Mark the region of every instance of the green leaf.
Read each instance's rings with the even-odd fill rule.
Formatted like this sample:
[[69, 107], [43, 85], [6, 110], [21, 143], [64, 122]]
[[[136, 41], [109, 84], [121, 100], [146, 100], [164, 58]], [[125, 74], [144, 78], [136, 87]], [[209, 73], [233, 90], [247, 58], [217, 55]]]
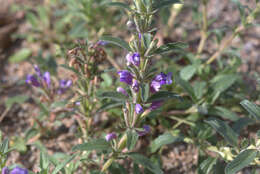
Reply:
[[207, 123], [216, 130], [219, 134], [223, 136], [226, 141], [231, 145], [233, 146], [237, 146], [238, 142], [238, 136], [230, 126], [223, 121], [220, 120], [216, 118], [211, 118], [205, 121]]
[[27, 48], [24, 48], [20, 50], [10, 57], [9, 60], [11, 63], [18, 63], [26, 59], [30, 56], [31, 56], [32, 52], [31, 50]]
[[217, 162], [217, 158], [214, 158], [210, 157], [208, 158], [201, 163], [199, 167], [199, 171], [198, 174], [209, 174], [211, 171], [213, 167], [216, 163]]
[[5, 139], [4, 140], [1, 144], [0, 152], [3, 154], [7, 153], [8, 151], [9, 144], [9, 140], [7, 138]]
[[188, 81], [192, 78], [196, 71], [197, 67], [196, 65], [189, 65], [187, 66], [180, 71], [180, 77], [184, 80]]
[[235, 83], [239, 76], [235, 74], [231, 74], [227, 75], [219, 75], [215, 77], [211, 80], [212, 86], [213, 90], [214, 88], [214, 93], [221, 93], [228, 89], [230, 87]]
[[193, 101], [196, 101], [197, 99], [195, 95], [193, 87], [186, 81], [176, 76], [175, 78], [177, 83], [190, 95]]
[[235, 113], [223, 107], [216, 106], [216, 107], [209, 109], [208, 114], [210, 115], [214, 115], [219, 116], [225, 119], [228, 119], [232, 121], [236, 121], [240, 118]]
[[178, 142], [182, 140], [182, 138], [177, 136], [174, 136], [170, 133], [165, 133], [159, 136], [154, 140], [152, 142], [150, 146], [151, 148], [151, 152], [153, 153], [157, 151], [157, 148], [158, 150], [161, 146], [169, 144], [176, 142]]
[[52, 173], [52, 174], [56, 174], [61, 170], [71, 161], [79, 154], [75, 154], [73, 155], [68, 157], [61, 163], [57, 166], [55, 168], [53, 172]]
[[167, 6], [178, 3], [182, 3], [181, 2], [180, 0], [154, 0], [153, 4], [152, 5], [154, 9], [157, 9]]
[[138, 135], [136, 131], [134, 130], [128, 130], [127, 133], [127, 148], [130, 150], [132, 150], [135, 146], [137, 142], [139, 136]]
[[47, 169], [49, 165], [49, 159], [47, 154], [43, 152], [41, 152], [40, 155], [40, 168], [43, 169]]
[[97, 96], [102, 99], [111, 99], [117, 101], [123, 101], [127, 100], [127, 97], [123, 94], [118, 92], [114, 92], [115, 91], [111, 92], [105, 92]]
[[80, 150], [81, 151], [85, 151], [100, 150], [107, 150], [111, 148], [109, 143], [106, 140], [102, 139], [95, 139], [97, 140], [93, 140], [89, 142], [77, 145], [72, 148], [72, 151]]
[[157, 92], [147, 99], [147, 102], [150, 103], [156, 101], [163, 101], [171, 99], [177, 99], [181, 100], [182, 99], [181, 96], [175, 93], [166, 91], [161, 91]]
[[173, 51], [179, 51], [185, 49], [187, 46], [187, 44], [180, 42], [176, 42], [174, 43], [169, 43], [161, 46], [154, 51], [155, 54], [162, 54], [167, 53]]
[[160, 166], [158, 166], [153, 163], [147, 158], [140, 154], [134, 153], [129, 153], [128, 156], [132, 159], [133, 159], [134, 162], [143, 166], [155, 174], [161, 174], [165, 173], [158, 167]]
[[206, 86], [206, 82], [199, 82], [197, 81], [195, 82], [193, 87], [195, 96], [199, 99], [202, 97], [205, 91]]
[[105, 5], [118, 7], [131, 11], [131, 9], [128, 4], [120, 2], [110, 2], [103, 4]]
[[18, 104], [22, 104], [27, 100], [28, 100], [29, 97], [24, 95], [16, 95], [18, 96], [11, 97], [6, 100], [5, 104], [7, 108], [11, 108], [13, 104], [17, 103]]
[[128, 44], [129, 43], [127, 43], [123, 40], [119, 38], [110, 36], [102, 36], [100, 39], [100, 40], [110, 43], [114, 44], [123, 48], [129, 51], [131, 51], [131, 49]]
[[243, 151], [234, 159], [234, 160], [227, 164], [226, 168], [225, 169], [225, 174], [234, 174], [240, 170], [247, 166], [254, 160], [257, 155], [257, 150], [251, 149], [247, 149]]
[[113, 101], [106, 103], [101, 106], [97, 111], [98, 112], [102, 112], [102, 111], [110, 109], [124, 105], [123, 104], [123, 102], [118, 102]]
[[260, 121], [260, 107], [253, 103], [247, 100], [244, 100], [240, 103], [250, 114], [251, 115], [259, 121]]
[[142, 84], [140, 85], [141, 91], [141, 98], [143, 102], [146, 102], [149, 96], [149, 87], [150, 89], [149, 84]]

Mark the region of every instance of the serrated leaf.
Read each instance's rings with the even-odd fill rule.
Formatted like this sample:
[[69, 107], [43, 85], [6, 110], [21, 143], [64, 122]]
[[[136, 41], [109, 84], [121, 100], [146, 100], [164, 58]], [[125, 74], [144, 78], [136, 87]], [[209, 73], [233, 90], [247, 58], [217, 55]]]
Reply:
[[12, 63], [18, 63], [28, 58], [29, 58], [29, 57], [32, 53], [32, 51], [31, 50], [27, 48], [24, 48], [20, 50], [14, 54], [9, 58], [9, 61]]
[[191, 79], [195, 73], [197, 68], [197, 66], [195, 65], [189, 65], [187, 66], [180, 71], [180, 76], [182, 79], [187, 81]]
[[147, 99], [148, 104], [149, 103], [157, 101], [163, 101], [171, 99], [177, 99], [181, 100], [182, 99], [181, 96], [175, 93], [166, 91], [161, 91], [157, 92]]
[[114, 44], [123, 48], [129, 51], [131, 51], [131, 49], [128, 44], [129, 43], [127, 43], [123, 40], [119, 38], [110, 36], [102, 36], [100, 39], [100, 40], [110, 43]]
[[177, 136], [174, 136], [170, 133], [165, 133], [159, 136], [154, 140], [152, 142], [150, 146], [151, 148], [151, 152], [153, 153], [157, 151], [157, 148], [158, 150], [161, 146], [169, 144], [176, 142], [178, 142], [182, 140], [182, 138]]
[[219, 116], [225, 119], [228, 119], [232, 121], [237, 121], [239, 118], [235, 113], [223, 107], [216, 106], [216, 107], [209, 109], [209, 115], [214, 115]]
[[128, 130], [127, 133], [127, 148], [130, 150], [132, 150], [135, 146], [137, 142], [139, 136], [138, 135], [136, 131], [134, 130]]
[[81, 151], [85, 151], [100, 150], [107, 150], [111, 148], [109, 143], [106, 140], [102, 139], [95, 139], [97, 140], [93, 140], [89, 142], [77, 145], [72, 148], [72, 151], [80, 150]]
[[66, 159], [61, 163], [57, 166], [55, 168], [53, 172], [52, 173], [52, 174], [56, 174], [61, 170], [71, 161], [79, 154], [75, 154], [73, 155], [66, 158], [68, 159]]
[[223, 136], [226, 141], [231, 145], [236, 147], [238, 143], [238, 136], [230, 126], [223, 121], [220, 120], [216, 118], [211, 118], [205, 121], [207, 123], [216, 130], [219, 134]]
[[128, 4], [120, 2], [107, 2], [109, 3], [105, 3], [105, 5], [118, 7], [131, 11], [131, 9]]
[[118, 92], [114, 92], [115, 91], [111, 92], [105, 92], [97, 96], [102, 99], [111, 99], [117, 101], [123, 101], [127, 100], [127, 97], [123, 94]]
[[259, 121], [260, 121], [260, 107], [253, 103], [247, 100], [244, 100], [240, 103], [250, 114], [251, 115]]
[[185, 49], [187, 46], [187, 44], [180, 42], [176, 42], [174, 43], [170, 43], [163, 45], [156, 49], [153, 53], [158, 54], [162, 54], [167, 53], [173, 51], [177, 51]]
[[128, 156], [132, 159], [133, 159], [134, 162], [141, 165], [151, 171], [152, 173], [157, 174], [161, 174], [165, 173], [158, 167], [160, 166], [158, 166], [153, 163], [147, 158], [140, 154], [134, 153], [129, 153]]
[[234, 174], [245, 167], [249, 165], [255, 158], [258, 152], [256, 151], [258, 150], [251, 149], [247, 149], [245, 150], [238, 155], [234, 160], [227, 164], [226, 168], [225, 169], [225, 174]]
[[154, 9], [158, 9], [164, 7], [174, 4], [178, 3], [182, 3], [181, 2], [180, 0], [154, 0], [153, 4], [152, 5]]

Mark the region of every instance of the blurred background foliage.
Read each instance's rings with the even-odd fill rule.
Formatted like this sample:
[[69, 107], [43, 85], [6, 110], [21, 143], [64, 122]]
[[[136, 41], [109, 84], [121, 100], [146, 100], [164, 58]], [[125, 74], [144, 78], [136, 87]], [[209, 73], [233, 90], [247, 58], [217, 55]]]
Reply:
[[[182, 96], [182, 100], [169, 100], [159, 109], [150, 113], [143, 122], [152, 126], [152, 132], [147, 136], [143, 138], [134, 150], [147, 155], [167, 173], [224, 173], [224, 169], [231, 173], [250, 165], [244, 172], [250, 169], [253, 174], [259, 172], [259, 128], [259, 103], [260, 98], [259, 71], [259, 53], [250, 53], [256, 52], [260, 45], [259, 40], [255, 42], [250, 35], [255, 34], [259, 39], [259, 21], [257, 7], [257, 1], [226, 1], [217, 7], [220, 2], [214, 0], [188, 1], [184, 0], [183, 5], [173, 5], [161, 8], [156, 15], [152, 25], [158, 28], [156, 35], [159, 41], [159, 45], [180, 41], [186, 44], [187, 48], [178, 50], [158, 56], [151, 62], [161, 71], [174, 73], [174, 84], [166, 87], [167, 90], [178, 93]], [[20, 156], [33, 156], [26, 164], [22, 159], [11, 155], [11, 160], [20, 163], [33, 170], [35, 169], [34, 160], [39, 158], [31, 153], [39, 154], [38, 149], [47, 153], [48, 143], [53, 144], [49, 146], [56, 160], [64, 159], [71, 151], [72, 146], [89, 139], [88, 134], [95, 138], [104, 136], [106, 132], [123, 129], [118, 118], [123, 114], [118, 104], [106, 106], [107, 102], [95, 96], [83, 100], [85, 105], [70, 112], [58, 112], [53, 121], [49, 120], [51, 113], [78, 101], [87, 94], [89, 88], [73, 89], [66, 96], [58, 98], [51, 106], [39, 100], [39, 92], [33, 98], [31, 92], [24, 84], [25, 74], [31, 71], [32, 64], [38, 64], [42, 70], [51, 72], [56, 83], [61, 77], [74, 79], [75, 71], [68, 66], [71, 59], [68, 55], [68, 51], [78, 47], [83, 47], [87, 50], [99, 40], [101, 36], [108, 34], [129, 41], [130, 31], [127, 27], [128, 13], [126, 9], [111, 0], [61, 0], [27, 1], [22, 2], [9, 5], [9, 13], [18, 29], [7, 34], [12, 35], [11, 41], [14, 46], [0, 48], [2, 55], [5, 78], [1, 78], [0, 92], [4, 99], [1, 103], [1, 109], [2, 113], [0, 117], [1, 131], [10, 137], [10, 146], [20, 152]], [[126, 52], [113, 45], [107, 45], [102, 48], [107, 54], [106, 59], [98, 63], [98, 72], [92, 76], [98, 80], [95, 89], [98, 94], [107, 91], [114, 91], [120, 83], [116, 75], [116, 70], [124, 66]], [[71, 163], [65, 169], [67, 173], [87, 171], [91, 168], [95, 172], [102, 158], [98, 158], [94, 161], [88, 159], [92, 154], [88, 152], [76, 163]], [[71, 140], [68, 146], [55, 149], [55, 141], [68, 132], [72, 133]], [[121, 172], [126, 174], [128, 163], [114, 163], [110, 169], [111, 173]], [[77, 119], [74, 115], [81, 113], [86, 114], [88, 130], [84, 133], [81, 119]], [[24, 72], [18, 75], [20, 79], [10, 80], [18, 72], [5, 70], [10, 66], [17, 66]], [[247, 161], [230, 172], [229, 169], [234, 159]], [[180, 156], [181, 147], [189, 152], [186, 162]], [[17, 123], [22, 128], [15, 130], [9, 130], [10, 126]], [[243, 159], [242, 152], [255, 157], [251, 159]], [[89, 81], [77, 81], [73, 83], [93, 83]], [[17, 91], [13, 93], [11, 86], [17, 87]], [[10, 25], [2, 24], [0, 29]], [[46, 127], [50, 129], [48, 133], [44, 132]], [[250, 150], [258, 148], [258, 153]], [[139, 171], [138, 165], [133, 170]], [[71, 123], [65, 123], [66, 118]], [[22, 111], [22, 115], [16, 114]]]

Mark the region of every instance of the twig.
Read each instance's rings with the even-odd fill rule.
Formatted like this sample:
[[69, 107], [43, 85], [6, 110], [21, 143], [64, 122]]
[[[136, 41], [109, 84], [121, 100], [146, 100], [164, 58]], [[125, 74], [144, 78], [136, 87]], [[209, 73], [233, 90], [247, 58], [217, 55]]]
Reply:
[[118, 71], [122, 69], [116, 61], [108, 55], [106, 57], [107, 59], [117, 70]]
[[7, 107], [1, 115], [0, 117], [0, 121], [1, 123], [4, 118], [8, 113], [11, 108], [12, 107], [8, 107], [8, 109]]
[[207, 12], [207, 2], [209, 1], [205, 0], [203, 2], [202, 10], [203, 20], [203, 22], [201, 32], [201, 37], [199, 45], [197, 51], [197, 57], [201, 54], [205, 45], [206, 39], [207, 41], [208, 33], [207, 34], [208, 27]]
[[[258, 3], [257, 2], [256, 7], [252, 13], [247, 17], [245, 24], [240, 24], [235, 30], [231, 36], [230, 36], [226, 39], [224, 39], [223, 43], [221, 43], [217, 51], [210, 57], [206, 63], [207, 64], [211, 64], [215, 59], [219, 57], [222, 53], [232, 42], [235, 37], [246, 28], [245, 25], [251, 24], [254, 20], [256, 15], [260, 10], [260, 3]], [[205, 64], [204, 65], [205, 67]]]

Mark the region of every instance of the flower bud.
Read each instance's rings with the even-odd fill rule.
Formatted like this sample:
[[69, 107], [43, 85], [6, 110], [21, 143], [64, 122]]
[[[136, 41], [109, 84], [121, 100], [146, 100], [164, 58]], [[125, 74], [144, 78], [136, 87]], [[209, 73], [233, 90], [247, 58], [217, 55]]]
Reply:
[[144, 111], [141, 105], [140, 104], [136, 104], [135, 108], [135, 112], [138, 114], [142, 114]]
[[107, 134], [105, 138], [107, 140], [105, 141], [110, 141], [117, 138], [117, 137], [116, 133], [112, 132], [112, 133]]
[[134, 30], [136, 27], [135, 23], [133, 21], [129, 20], [129, 22], [128, 20], [126, 24], [128, 29], [130, 30]]
[[124, 88], [120, 87], [118, 87], [117, 90], [117, 92], [121, 93], [126, 96], [128, 96], [128, 95]]

